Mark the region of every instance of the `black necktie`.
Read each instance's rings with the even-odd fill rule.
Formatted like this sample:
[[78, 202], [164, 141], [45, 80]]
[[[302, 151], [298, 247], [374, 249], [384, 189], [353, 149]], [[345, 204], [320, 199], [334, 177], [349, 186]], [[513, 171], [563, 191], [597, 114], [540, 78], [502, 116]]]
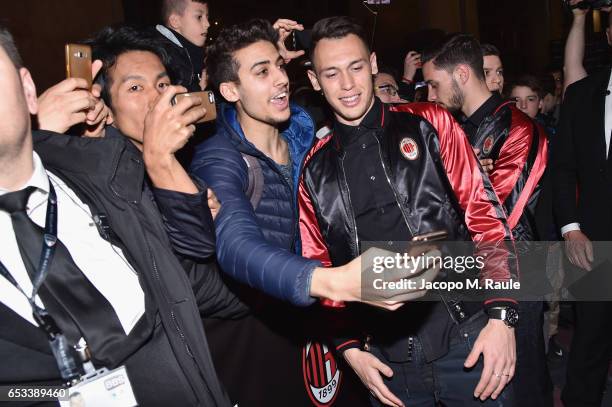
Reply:
[[43, 230], [30, 219], [26, 212], [26, 208], [29, 197], [37, 188], [31, 186], [21, 190], [4, 194], [0, 198], [0, 210], [6, 211], [10, 214], [13, 227], [17, 240], [18, 247], [26, 269], [33, 282], [36, 275], [35, 263], [31, 263], [34, 258], [28, 253], [41, 253], [43, 234]]
[[[109, 302], [91, 283], [74, 262], [67, 248], [58, 239], [56, 243], [55, 254], [46, 279], [39, 291], [39, 295], [48, 311], [71, 343], [75, 344], [83, 336], [87, 340], [94, 357], [105, 365], [111, 364], [110, 353], [122, 353], [121, 346], [126, 337], [120, 322]], [[27, 187], [25, 189], [0, 196], [0, 209], [10, 214], [15, 235], [22, 259], [33, 282], [38, 271], [36, 269], [41, 253], [45, 230], [33, 222], [26, 213], [27, 200], [36, 187]], [[58, 213], [58, 216], [70, 216], [70, 213]], [[100, 244], [108, 244], [101, 237]]]

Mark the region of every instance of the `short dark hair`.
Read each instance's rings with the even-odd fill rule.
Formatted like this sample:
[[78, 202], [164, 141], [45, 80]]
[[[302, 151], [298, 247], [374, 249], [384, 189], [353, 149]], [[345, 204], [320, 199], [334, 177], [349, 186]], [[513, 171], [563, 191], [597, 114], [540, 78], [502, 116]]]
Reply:
[[171, 81], [175, 78], [175, 74], [171, 69], [169, 57], [159, 36], [148, 30], [144, 30], [128, 25], [121, 25], [114, 27], [106, 27], [97, 33], [93, 39], [86, 41], [92, 48], [92, 55], [93, 59], [98, 59], [103, 62], [103, 66], [97, 76], [95, 82], [102, 87], [101, 97], [108, 106], [112, 108], [112, 102], [110, 92], [110, 88], [113, 84], [108, 73], [115, 65], [119, 56], [130, 51], [145, 51], [150, 52], [158, 56], [170, 76]]
[[458, 64], [465, 64], [471, 67], [477, 78], [483, 81], [485, 80], [482, 49], [479, 42], [472, 35], [462, 33], [449, 36], [443, 41], [422, 53], [422, 64], [432, 61], [433, 65], [451, 73]]
[[536, 76], [529, 74], [522, 75], [512, 83], [511, 90], [518, 86], [525, 87], [529, 88], [537, 94], [539, 98], [543, 98], [545, 96], [543, 88], [540, 82]]
[[538, 77], [538, 80], [542, 88], [542, 98], [548, 94], [555, 95], [555, 90], [556, 88], [555, 81], [552, 76], [553, 75], [547, 74], [543, 74]]
[[213, 87], [218, 90], [219, 86], [225, 82], [232, 82], [239, 83], [238, 71], [240, 67], [239, 63], [235, 58], [234, 53], [250, 45], [260, 41], [271, 42], [276, 48], [279, 37], [278, 32], [273, 28], [271, 23], [262, 19], [253, 19], [246, 22], [238, 24], [222, 29], [212, 45], [207, 47], [205, 63], [207, 67], [208, 78]]
[[393, 77], [394, 80], [398, 82], [400, 77], [397, 70], [387, 65], [382, 64], [384, 65], [378, 65], [378, 74], [387, 74]]
[[370, 47], [366, 39], [363, 27], [352, 18], [345, 16], [335, 16], [321, 19], [314, 24], [311, 35], [312, 43], [310, 50], [310, 60], [313, 60], [314, 51], [319, 41], [326, 39], [341, 39], [351, 34], [355, 35], [361, 39], [369, 53], [370, 51]]
[[501, 54], [498, 48], [492, 44], [487, 43], [483, 43], [482, 45], [481, 43], [482, 55], [483, 57], [488, 56], [496, 56], [501, 58]]
[[163, 0], [162, 3], [161, 16], [164, 23], [167, 22], [171, 14], [176, 13], [174, 14], [182, 15], [186, 8], [189, 1], [193, 1], [199, 3], [206, 4], [210, 2], [207, 0]]
[[15, 42], [13, 37], [6, 27], [0, 24], [0, 45], [4, 50], [15, 67], [18, 70], [24, 66], [23, 61], [16, 46]]

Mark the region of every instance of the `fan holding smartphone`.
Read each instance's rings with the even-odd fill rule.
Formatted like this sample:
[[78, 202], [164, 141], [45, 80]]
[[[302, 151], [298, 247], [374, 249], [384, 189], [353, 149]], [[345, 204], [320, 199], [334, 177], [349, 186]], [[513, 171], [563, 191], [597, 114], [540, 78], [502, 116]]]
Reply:
[[66, 44], [65, 48], [66, 66], [66, 79], [53, 86], [40, 95], [38, 99], [39, 111], [37, 116], [40, 129], [52, 131], [59, 133], [65, 133], [74, 126], [82, 124], [82, 128], [77, 129], [77, 134], [93, 137], [103, 135], [104, 126], [112, 123], [112, 117], [108, 108], [100, 98], [100, 86], [92, 86], [92, 80], [100, 69], [102, 65], [101, 61], [92, 61], [92, 55], [90, 46], [79, 44]]

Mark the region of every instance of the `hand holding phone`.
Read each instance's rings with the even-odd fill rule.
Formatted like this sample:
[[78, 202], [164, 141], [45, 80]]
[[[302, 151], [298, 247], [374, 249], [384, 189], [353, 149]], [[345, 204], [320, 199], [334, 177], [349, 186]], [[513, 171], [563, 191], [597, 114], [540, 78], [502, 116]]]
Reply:
[[195, 97], [199, 97], [203, 103], [197, 105], [190, 109], [186, 113], [191, 111], [195, 108], [200, 108], [204, 107], [206, 110], [206, 114], [200, 119], [195, 123], [197, 124], [206, 122], [211, 121], [216, 119], [216, 107], [215, 102], [214, 93], [209, 91], [201, 91], [197, 92], [192, 92], [178, 93], [172, 98], [171, 103], [173, 106], [177, 104], [182, 100], [186, 98]]
[[85, 79], [90, 90], [92, 86], [92, 51], [90, 46], [81, 44], [65, 44], [66, 74], [67, 78], [80, 78]]

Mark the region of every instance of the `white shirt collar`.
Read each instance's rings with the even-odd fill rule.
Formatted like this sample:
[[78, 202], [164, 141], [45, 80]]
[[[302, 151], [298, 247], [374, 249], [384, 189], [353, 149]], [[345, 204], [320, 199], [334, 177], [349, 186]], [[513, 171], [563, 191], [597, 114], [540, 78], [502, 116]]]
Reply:
[[[41, 192], [44, 194], [49, 194], [49, 179], [41, 160], [37, 154], [38, 153], [33, 152], [33, 166], [34, 164], [33, 172], [30, 178], [26, 183], [15, 190], [20, 190], [30, 186], [36, 187]], [[9, 192], [9, 191], [0, 187], [0, 195], [2, 195]]]

